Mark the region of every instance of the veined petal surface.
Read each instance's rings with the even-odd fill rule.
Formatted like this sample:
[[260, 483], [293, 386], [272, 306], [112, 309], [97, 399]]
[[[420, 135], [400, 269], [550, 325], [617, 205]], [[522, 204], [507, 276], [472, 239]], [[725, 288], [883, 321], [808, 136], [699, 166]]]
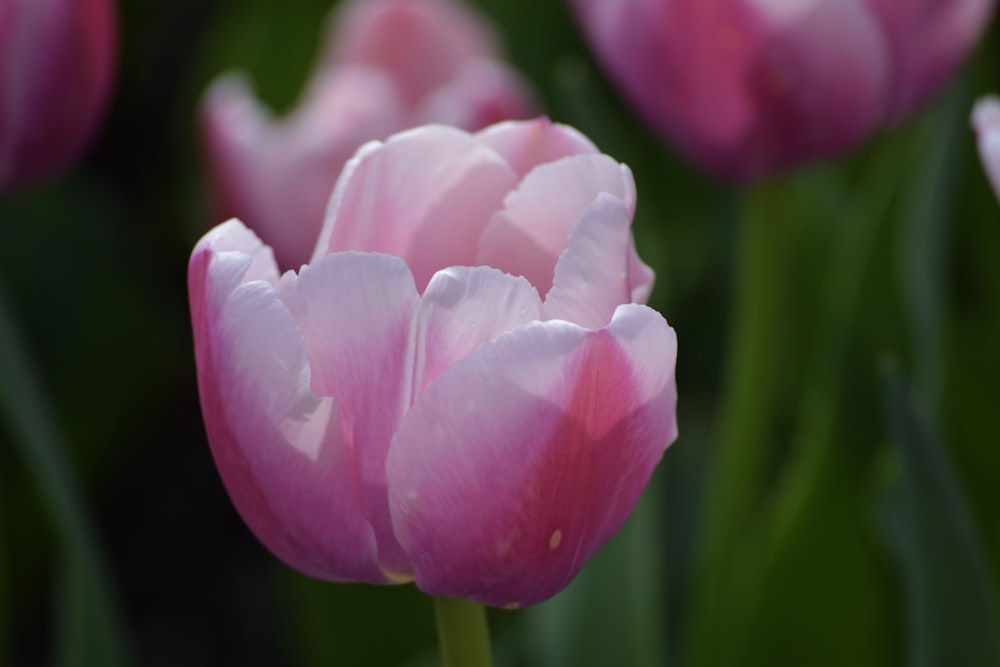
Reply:
[[275, 555], [302, 572], [329, 580], [357, 580], [380, 584], [386, 580], [378, 565], [374, 534], [362, 511], [358, 481], [340, 429], [340, 410], [334, 400], [313, 394], [306, 344], [293, 319], [274, 291], [273, 282], [277, 275], [272, 255], [240, 222], [232, 221], [213, 230], [196, 246], [188, 270], [200, 399], [213, 457], [236, 508], [252, 531]]
[[480, 131], [476, 135], [479, 141], [485, 144], [501, 155], [522, 179], [535, 167], [566, 157], [579, 154], [599, 154], [598, 150], [590, 140], [572, 127], [553, 123], [547, 118], [541, 117], [533, 120], [523, 121], [509, 121], [495, 124]]
[[635, 206], [635, 191], [631, 173], [627, 168], [606, 155], [578, 154], [540, 165], [529, 172], [516, 189], [505, 197], [502, 208], [492, 217], [479, 242], [478, 262], [527, 278], [540, 293], [547, 293], [552, 284], [556, 263], [566, 246], [567, 238], [589, 205], [604, 191], [622, 201], [631, 214]]
[[384, 144], [373, 142], [362, 148], [345, 169], [334, 192], [314, 258], [343, 250], [376, 251], [404, 258], [414, 275], [418, 289], [423, 290], [436, 270], [455, 265], [474, 265], [479, 238], [494, 211], [498, 210], [504, 197], [517, 183], [516, 175], [501, 156], [466, 132], [443, 126], [427, 126], [395, 135]]
[[315, 395], [333, 397], [340, 409], [340, 435], [350, 458], [363, 513], [374, 529], [380, 564], [389, 577], [402, 578], [408, 576], [409, 564], [394, 538], [387, 506], [384, 467], [389, 443], [406, 409], [404, 379], [412, 365], [411, 332], [418, 296], [411, 273], [404, 262], [398, 258], [370, 253], [345, 252], [328, 256], [302, 268], [301, 274], [286, 273], [278, 284], [276, 292], [289, 311], [305, 341], [311, 372], [311, 388]]
[[412, 559], [417, 586], [430, 594], [460, 597], [497, 606], [516, 607], [544, 600], [565, 586], [590, 554], [624, 523], [667, 445], [676, 437], [674, 367], [676, 344], [673, 332], [657, 313], [641, 305], [622, 305], [608, 327], [594, 332], [560, 320], [526, 325], [503, 336], [452, 367], [427, 388], [404, 419], [392, 443], [386, 469], [392, 515], [398, 538]]
[[546, 319], [563, 319], [587, 328], [600, 329], [608, 323], [618, 306], [631, 301], [630, 257], [633, 253], [630, 228], [631, 215], [622, 201], [607, 193], [601, 193], [585, 211], [569, 236], [567, 248], [560, 257], [556, 266], [553, 284], [545, 299], [544, 310]]

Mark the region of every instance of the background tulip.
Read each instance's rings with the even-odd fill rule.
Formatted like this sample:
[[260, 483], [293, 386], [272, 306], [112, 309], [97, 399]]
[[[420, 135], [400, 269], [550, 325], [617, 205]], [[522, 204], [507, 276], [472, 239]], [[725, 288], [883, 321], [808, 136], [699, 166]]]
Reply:
[[111, 90], [116, 48], [116, 20], [111, 0], [1, 0], [0, 5], [0, 193], [37, 182], [67, 168], [78, 158], [95, 132], [105, 110]]
[[326, 579], [386, 583], [413, 580], [425, 592], [513, 608], [544, 600], [565, 586], [595, 549], [614, 533], [628, 516], [663, 452], [675, 436], [675, 335], [660, 315], [644, 305], [654, 276], [635, 254], [630, 229], [636, 197], [631, 173], [573, 130], [542, 120], [494, 125], [474, 135], [439, 125], [419, 128], [361, 148], [339, 179], [313, 259], [298, 272], [280, 274], [269, 249], [235, 219], [209, 232], [194, 249], [189, 269], [189, 286], [203, 414], [216, 463], [235, 505], [251, 529], [276, 555], [303, 572]]
[[1000, 197], [1000, 99], [995, 96], [990, 96], [977, 101], [972, 113], [972, 124], [977, 136], [978, 145], [980, 156], [988, 177], [995, 191]]
[[704, 168], [731, 179], [754, 179], [804, 162], [846, 152], [879, 127], [905, 117], [943, 85], [958, 66], [980, 32], [993, 4], [991, 0], [928, 0], [908, 3], [889, 0], [692, 0], [664, 1], [650, 0], [573, 0], [572, 4], [596, 54], [616, 84], [651, 125]]
[[364, 141], [383, 138], [396, 131], [427, 122], [440, 122], [474, 130], [504, 119], [524, 117], [530, 113], [529, 94], [517, 75], [500, 62], [497, 41], [487, 23], [470, 9], [450, 0], [353, 0], [332, 15], [323, 52], [299, 105], [286, 118], [276, 119], [256, 101], [245, 78], [228, 74], [215, 82], [204, 97], [201, 113], [204, 139], [211, 165], [217, 220], [236, 215], [274, 249], [280, 267], [296, 268], [307, 260], [314, 244], [333, 185], [346, 160]]

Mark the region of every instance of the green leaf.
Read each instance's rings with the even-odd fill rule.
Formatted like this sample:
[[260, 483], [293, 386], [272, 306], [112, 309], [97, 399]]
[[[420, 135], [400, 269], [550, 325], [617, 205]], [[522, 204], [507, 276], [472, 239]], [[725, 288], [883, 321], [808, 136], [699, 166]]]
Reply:
[[956, 476], [936, 430], [895, 371], [885, 371], [882, 380], [883, 407], [891, 432], [893, 449], [899, 463], [898, 475], [889, 488], [880, 510], [880, 522], [901, 569], [905, 607], [907, 664], [917, 667], [944, 665], [1000, 665], [1000, 631], [990, 575], [976, 527], [963, 494], [960, 481]]
[[902, 288], [902, 299], [914, 348], [913, 360], [917, 385], [932, 407], [937, 407], [941, 401], [944, 369], [943, 342], [945, 322], [946, 278], [949, 258], [957, 188], [972, 149], [968, 125], [968, 99], [962, 86], [955, 86], [935, 111], [935, 118], [926, 143], [926, 155], [908, 185], [899, 239], [901, 259], [899, 269]]
[[65, 572], [60, 582], [65, 598], [61, 599], [63, 646], [60, 665], [89, 664], [107, 666], [127, 664], [128, 649], [120, 613], [102, 547], [97, 538], [81, 491], [66, 455], [65, 443], [56, 426], [56, 421], [6, 297], [0, 284], [0, 414], [9, 429], [13, 443], [36, 482], [48, 507], [54, 532], [62, 547]]

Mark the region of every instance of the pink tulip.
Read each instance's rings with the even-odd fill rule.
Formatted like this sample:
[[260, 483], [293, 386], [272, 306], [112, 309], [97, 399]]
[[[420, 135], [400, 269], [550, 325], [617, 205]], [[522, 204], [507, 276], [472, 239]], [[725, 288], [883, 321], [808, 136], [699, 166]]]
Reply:
[[996, 96], [988, 96], [978, 101], [972, 111], [972, 124], [977, 136], [978, 145], [980, 156], [988, 177], [996, 193], [1000, 198], [1000, 99]]
[[731, 179], [754, 179], [804, 162], [848, 152], [880, 126], [900, 120], [918, 107], [952, 75], [984, 26], [993, 2], [985, 0], [571, 0], [587, 37], [609, 74], [648, 122], [704, 168]]
[[563, 589], [589, 556], [624, 523], [667, 445], [676, 438], [675, 333], [658, 313], [643, 305], [652, 287], [653, 273], [635, 254], [630, 228], [636, 197], [631, 173], [572, 129], [542, 120], [497, 124], [475, 134], [443, 126], [422, 127], [362, 146], [339, 178], [316, 250], [309, 265], [280, 275], [270, 249], [236, 219], [216, 227], [197, 243], [189, 267], [189, 287], [202, 409], [213, 455], [236, 508], [259, 539], [277, 556], [304, 573], [327, 580], [395, 583], [413, 580], [425, 592], [512, 608], [538, 602]]
[[361, 144], [419, 124], [436, 121], [472, 130], [506, 119], [530, 115], [529, 95], [517, 75], [499, 61], [499, 49], [486, 21], [459, 4], [446, 0], [353, 0], [332, 16], [327, 44], [312, 79], [296, 109], [285, 119], [276, 119], [256, 101], [246, 80], [236, 75], [225, 75], [211, 86], [202, 105], [202, 127], [214, 180], [217, 218], [238, 216], [273, 247], [281, 267], [296, 268], [307, 260], [315, 242], [334, 183], [345, 162]]
[[116, 49], [116, 19], [110, 0], [0, 0], [0, 193], [40, 181], [68, 168], [78, 159], [92, 138], [105, 111], [111, 90]]

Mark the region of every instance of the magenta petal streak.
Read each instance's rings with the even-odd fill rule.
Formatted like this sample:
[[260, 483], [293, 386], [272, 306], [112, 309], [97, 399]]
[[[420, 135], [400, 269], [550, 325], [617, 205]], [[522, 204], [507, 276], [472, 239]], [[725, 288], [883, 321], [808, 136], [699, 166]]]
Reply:
[[617, 530], [631, 511], [652, 470], [675, 433], [673, 367], [676, 350], [672, 333], [659, 315], [644, 306], [622, 306], [608, 328], [592, 332], [562, 321], [530, 324], [511, 333], [451, 369], [416, 402], [394, 439], [387, 466], [391, 506], [399, 538], [414, 562], [417, 586], [432, 594], [460, 597], [497, 606], [517, 607], [543, 600], [564, 587], [594, 550]]

